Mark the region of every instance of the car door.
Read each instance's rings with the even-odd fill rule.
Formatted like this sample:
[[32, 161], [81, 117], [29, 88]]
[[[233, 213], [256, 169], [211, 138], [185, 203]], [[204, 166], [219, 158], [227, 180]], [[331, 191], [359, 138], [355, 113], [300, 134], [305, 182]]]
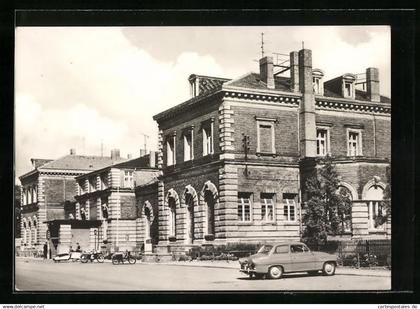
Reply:
[[290, 254], [292, 266], [295, 272], [296, 271], [304, 271], [311, 270], [315, 269], [315, 258], [313, 253], [308, 249], [306, 245], [302, 244], [294, 244], [290, 245]]
[[289, 245], [287, 244], [281, 244], [283, 245], [278, 245], [273, 249], [272, 254], [270, 257], [270, 264], [273, 265], [282, 265], [285, 272], [294, 271], [292, 270], [291, 269], [291, 261], [289, 249]]

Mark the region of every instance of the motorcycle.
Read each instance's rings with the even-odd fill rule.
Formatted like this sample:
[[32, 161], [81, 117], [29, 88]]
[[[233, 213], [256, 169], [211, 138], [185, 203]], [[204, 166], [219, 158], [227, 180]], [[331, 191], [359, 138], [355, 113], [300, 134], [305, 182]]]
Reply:
[[360, 258], [354, 257], [353, 261], [353, 265], [355, 268], [366, 267], [373, 267], [378, 266], [378, 260], [377, 255], [365, 253], [367, 254], [363, 254]]
[[136, 263], [136, 259], [135, 257], [131, 255], [129, 251], [125, 251], [127, 252], [117, 252], [112, 255], [112, 263], [113, 265], [122, 264], [125, 262], [123, 261], [128, 261], [129, 264], [134, 264]]
[[99, 263], [103, 263], [104, 261], [104, 257], [102, 253], [100, 252], [92, 251], [94, 252], [86, 252], [81, 255], [80, 260], [83, 263], [87, 263], [88, 261], [93, 262], [96, 260]]

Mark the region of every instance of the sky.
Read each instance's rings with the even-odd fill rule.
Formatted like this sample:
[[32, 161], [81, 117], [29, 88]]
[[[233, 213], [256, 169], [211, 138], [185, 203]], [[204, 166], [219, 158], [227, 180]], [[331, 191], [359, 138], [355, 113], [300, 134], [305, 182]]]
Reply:
[[15, 45], [15, 172], [17, 177], [31, 170], [31, 158], [56, 159], [68, 154], [71, 148], [75, 148], [77, 154], [92, 155], [110, 155], [110, 149], [118, 148], [124, 157], [131, 153], [133, 158], [138, 157], [147, 135], [146, 146], [148, 150], [157, 150], [158, 127], [151, 117], [159, 112], [190, 99], [188, 79], [189, 74], [200, 74], [219, 77], [236, 78], [250, 72], [259, 72], [258, 60], [261, 56], [261, 33], [264, 33], [264, 55], [296, 51], [304, 47], [312, 50], [313, 67], [325, 71], [324, 81], [348, 73], [363, 73], [367, 67], [378, 67], [380, 74], [380, 93], [390, 97], [390, 28], [386, 26], [252, 27], [239, 27], [17, 27]]

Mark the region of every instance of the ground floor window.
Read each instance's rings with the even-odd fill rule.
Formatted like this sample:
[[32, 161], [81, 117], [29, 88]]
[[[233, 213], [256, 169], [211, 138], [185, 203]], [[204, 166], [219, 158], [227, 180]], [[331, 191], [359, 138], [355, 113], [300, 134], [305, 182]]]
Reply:
[[369, 201], [368, 203], [369, 223], [369, 228], [372, 230], [384, 230], [385, 228], [385, 223], [381, 222], [381, 218], [385, 216], [385, 210], [383, 209], [381, 201]]
[[284, 194], [283, 195], [283, 210], [284, 220], [287, 221], [292, 221], [290, 222], [296, 221], [296, 208], [297, 210], [296, 204], [297, 194], [294, 194], [286, 193]]
[[275, 194], [269, 193], [262, 193], [261, 196], [261, 220], [266, 221], [274, 221], [274, 200]]
[[251, 221], [251, 194], [247, 193], [239, 193], [238, 196], [238, 220], [244, 222]]

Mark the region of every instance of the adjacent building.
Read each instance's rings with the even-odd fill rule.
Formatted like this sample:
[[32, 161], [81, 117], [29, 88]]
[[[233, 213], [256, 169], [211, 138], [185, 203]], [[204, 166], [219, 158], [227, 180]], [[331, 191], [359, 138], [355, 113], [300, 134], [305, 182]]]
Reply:
[[[272, 57], [264, 57], [259, 61], [260, 73], [250, 73], [234, 80], [197, 75], [190, 75], [191, 99], [154, 116], [159, 126], [159, 151], [158, 166], [162, 171], [158, 184], [158, 217], [159, 246], [174, 250], [205, 243], [256, 242], [268, 240], [299, 239], [302, 231], [301, 214], [304, 207], [303, 185], [307, 176], [317, 164], [316, 158], [328, 155], [332, 157], [341, 178], [341, 188], [347, 192], [352, 202], [352, 209], [347, 226], [348, 237], [385, 238], [390, 236], [390, 223], [375, 227], [375, 218], [381, 211], [381, 202], [386, 184], [386, 171], [390, 164], [390, 134], [391, 108], [390, 99], [379, 94], [379, 69], [369, 68], [362, 74], [345, 74], [328, 81], [323, 81], [324, 71], [312, 67], [312, 52], [306, 48], [296, 52], [291, 52], [289, 59], [281, 64], [274, 64]], [[283, 76], [286, 71], [290, 72], [290, 76]]]
[[69, 155], [64, 156], [56, 160], [36, 159], [31, 159], [33, 166], [33, 170], [19, 177], [21, 184], [21, 248], [25, 251], [42, 251], [44, 245], [47, 241], [53, 255], [55, 254], [59, 244], [59, 238], [58, 231], [55, 223], [61, 220], [69, 220], [74, 217], [75, 209], [75, 201], [74, 197], [77, 193], [77, 185], [75, 177], [113, 164], [125, 160], [119, 156], [119, 150], [113, 150], [110, 157], [76, 155], [76, 151], [72, 149]]
[[[153, 209], [150, 203], [145, 200], [140, 203], [135, 195], [142, 195], [141, 186], [148, 186], [156, 184], [159, 172], [156, 166], [157, 153], [152, 152], [142, 157], [111, 165], [76, 177], [77, 188], [75, 214], [75, 219], [60, 225], [61, 244], [64, 251], [79, 243], [83, 249], [92, 249], [112, 252], [120, 250], [141, 250], [146, 241], [151, 244], [150, 240], [155, 233], [153, 219], [158, 209]], [[86, 228], [80, 229], [80, 223], [85, 223]]]

